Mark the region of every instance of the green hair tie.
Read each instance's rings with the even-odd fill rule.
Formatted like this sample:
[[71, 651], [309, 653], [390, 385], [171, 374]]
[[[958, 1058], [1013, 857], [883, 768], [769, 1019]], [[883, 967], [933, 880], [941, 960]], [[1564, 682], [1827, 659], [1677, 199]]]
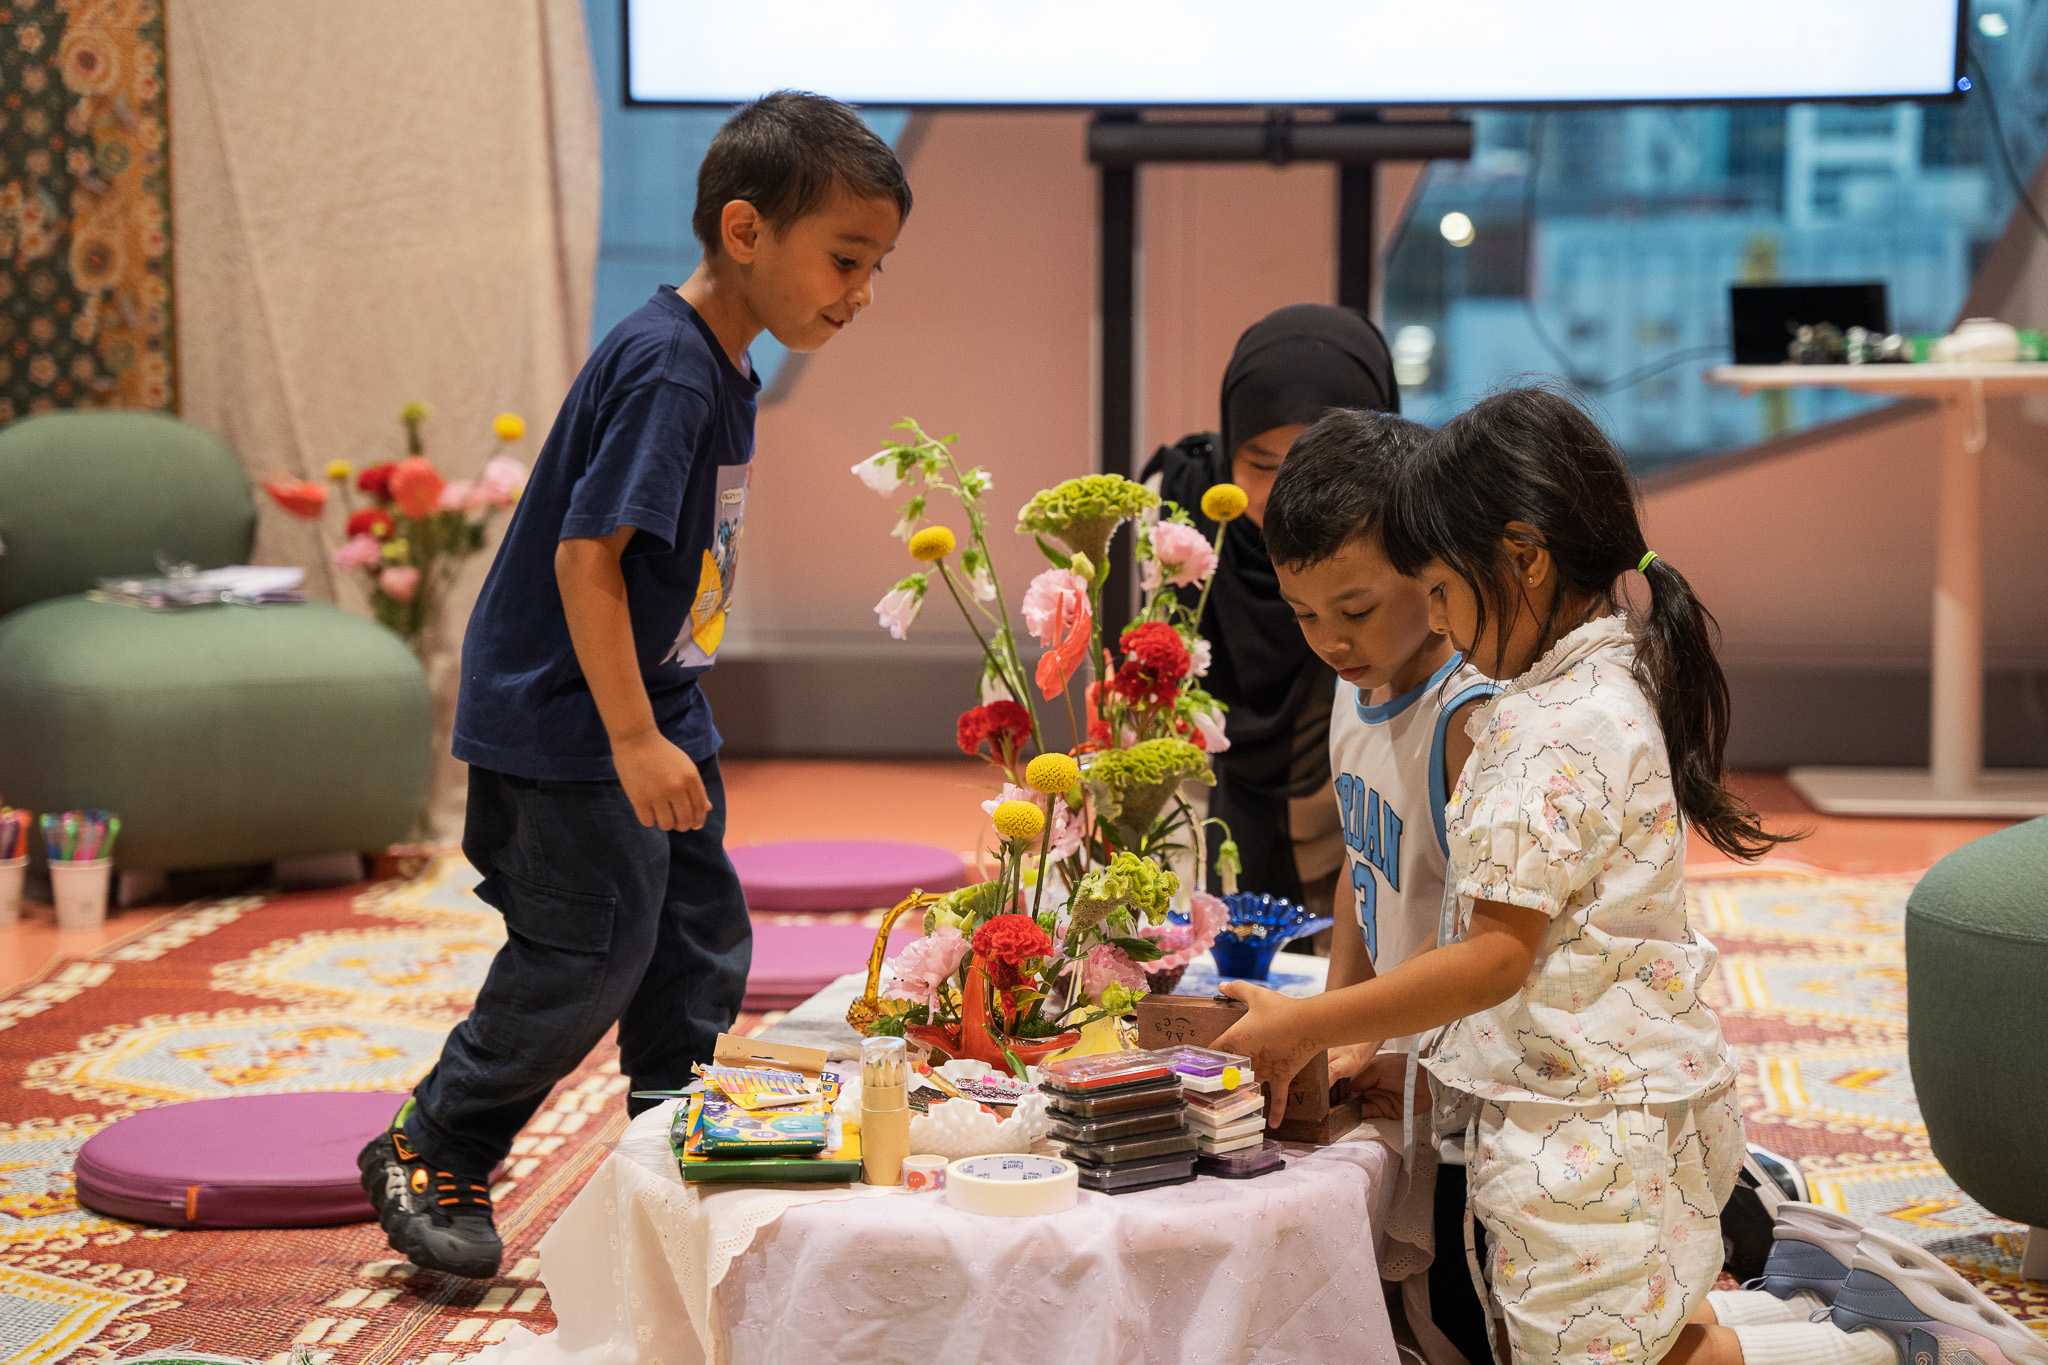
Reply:
[[1637, 573], [1645, 573], [1652, 562], [1659, 558], [1657, 552], [1648, 550], [1639, 562], [1637, 569]]

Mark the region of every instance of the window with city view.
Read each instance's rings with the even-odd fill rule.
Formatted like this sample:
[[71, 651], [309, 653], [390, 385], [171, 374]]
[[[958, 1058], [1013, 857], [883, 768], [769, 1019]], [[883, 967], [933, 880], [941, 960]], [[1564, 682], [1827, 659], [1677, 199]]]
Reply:
[[1472, 159], [1431, 164], [1388, 265], [1383, 311], [1408, 415], [1437, 424], [1496, 385], [1533, 371], [1566, 376], [1584, 391], [1641, 473], [1834, 422], [1886, 401], [1829, 390], [1744, 396], [1704, 381], [1704, 369], [1729, 359], [1728, 287], [1738, 283], [1884, 281], [1894, 332], [1942, 334], [1957, 320], [1978, 262], [2004, 229], [2048, 142], [2048, 0], [1979, 0], [1970, 15], [1970, 94], [1947, 103], [1636, 107], [1539, 113], [1476, 111]]

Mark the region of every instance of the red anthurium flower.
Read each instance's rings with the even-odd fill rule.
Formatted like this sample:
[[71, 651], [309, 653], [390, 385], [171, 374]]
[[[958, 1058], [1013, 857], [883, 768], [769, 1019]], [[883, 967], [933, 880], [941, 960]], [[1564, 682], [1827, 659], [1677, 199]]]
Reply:
[[279, 506], [292, 515], [309, 519], [318, 517], [324, 509], [328, 494], [327, 485], [285, 476], [266, 480], [261, 486]]

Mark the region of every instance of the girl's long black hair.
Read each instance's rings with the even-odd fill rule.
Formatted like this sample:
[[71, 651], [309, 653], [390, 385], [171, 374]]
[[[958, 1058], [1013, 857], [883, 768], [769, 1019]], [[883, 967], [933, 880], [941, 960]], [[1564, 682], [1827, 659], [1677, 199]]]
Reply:
[[[1549, 388], [1531, 386], [1497, 392], [1453, 419], [1404, 463], [1381, 529], [1385, 550], [1394, 568], [1408, 576], [1439, 560], [1470, 587], [1478, 601], [1482, 634], [1489, 611], [1508, 617], [1521, 586], [1506, 540], [1539, 543], [1550, 553], [1560, 587], [1541, 626], [1537, 656], [1585, 620], [1624, 609], [1617, 580], [1640, 564], [1648, 550], [1638, 518], [1635, 486], [1619, 451], [1578, 403]], [[1657, 707], [1679, 810], [1688, 823], [1729, 856], [1750, 860], [1797, 836], [1766, 832], [1756, 812], [1722, 784], [1731, 707], [1728, 685], [1715, 653], [1719, 628], [1679, 570], [1659, 557], [1643, 570], [1651, 592], [1648, 612], [1630, 616], [1637, 642], [1635, 676]], [[1568, 597], [1593, 604], [1576, 619], [1560, 620], [1560, 604]]]

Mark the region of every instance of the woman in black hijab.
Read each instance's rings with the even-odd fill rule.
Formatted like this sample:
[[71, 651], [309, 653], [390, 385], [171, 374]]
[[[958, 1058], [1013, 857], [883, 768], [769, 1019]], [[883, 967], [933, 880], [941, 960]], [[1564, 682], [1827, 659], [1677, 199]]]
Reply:
[[[1278, 309], [1241, 336], [1221, 383], [1221, 434], [1198, 433], [1157, 451], [1143, 472], [1210, 537], [1217, 528], [1200, 511], [1201, 494], [1214, 483], [1235, 482], [1249, 494], [1248, 513], [1229, 524], [1201, 629], [1214, 654], [1203, 687], [1227, 705], [1226, 732], [1231, 746], [1213, 760], [1217, 779], [1209, 812], [1228, 824], [1242, 859], [1241, 889], [1287, 897], [1328, 915], [1343, 855], [1338, 810], [1329, 788], [1328, 729], [1336, 675], [1311, 651], [1279, 590], [1261, 530], [1267, 494], [1292, 441], [1327, 410], [1339, 407], [1400, 411], [1390, 356], [1381, 332], [1356, 309], [1304, 303]], [[1211, 835], [1211, 877], [1219, 837]], [[1199, 590], [1179, 589], [1192, 606]]]

